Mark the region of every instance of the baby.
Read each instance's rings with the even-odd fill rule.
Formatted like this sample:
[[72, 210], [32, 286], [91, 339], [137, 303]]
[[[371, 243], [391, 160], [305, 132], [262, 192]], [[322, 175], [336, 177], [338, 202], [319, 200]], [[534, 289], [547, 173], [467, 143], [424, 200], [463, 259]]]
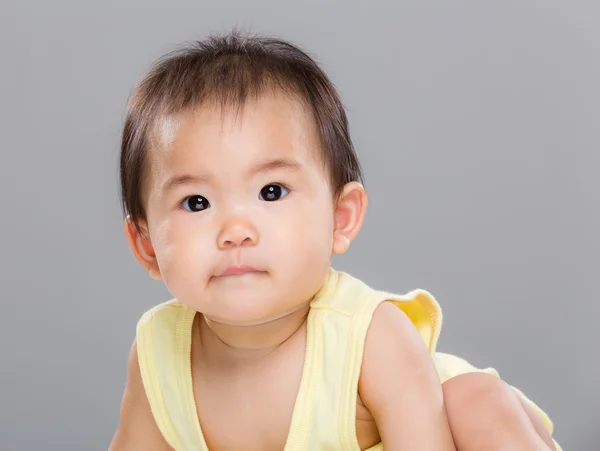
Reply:
[[163, 281], [174, 298], [146, 312], [139, 322], [130, 355], [127, 386], [123, 397], [119, 427], [110, 446], [111, 451], [274, 450], [405, 450], [409, 451], [482, 450], [557, 450], [549, 418], [522, 393], [501, 381], [493, 369], [479, 370], [456, 356], [435, 351], [441, 323], [441, 309], [431, 295], [422, 289], [401, 295], [376, 290], [350, 275], [331, 268], [332, 254], [344, 254], [361, 229], [368, 202], [342, 104], [330, 80], [308, 55], [286, 41], [234, 33], [197, 42], [161, 58], [132, 93], [124, 125], [120, 174], [125, 219], [124, 232], [134, 257], [154, 279]]

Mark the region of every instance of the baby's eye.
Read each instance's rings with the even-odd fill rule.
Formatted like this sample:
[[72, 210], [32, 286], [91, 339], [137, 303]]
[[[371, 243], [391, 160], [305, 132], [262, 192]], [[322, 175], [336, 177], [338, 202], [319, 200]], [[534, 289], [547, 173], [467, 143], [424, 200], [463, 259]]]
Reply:
[[207, 199], [199, 195], [195, 195], [185, 198], [182, 204], [184, 209], [193, 212], [197, 212], [202, 211], [210, 207], [210, 204]]
[[262, 188], [258, 197], [262, 200], [269, 201], [276, 201], [280, 199], [289, 193], [288, 189], [283, 186], [279, 184], [269, 184]]

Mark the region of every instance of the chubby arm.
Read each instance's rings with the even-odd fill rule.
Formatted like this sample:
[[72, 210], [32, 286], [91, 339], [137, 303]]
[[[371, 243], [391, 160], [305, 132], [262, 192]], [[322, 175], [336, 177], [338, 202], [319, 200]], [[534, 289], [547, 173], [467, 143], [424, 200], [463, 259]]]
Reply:
[[171, 447], [165, 441], [156, 424], [152, 415], [149, 403], [144, 390], [139, 366], [136, 341], [134, 341], [130, 353], [128, 364], [128, 375], [126, 388], [122, 400], [119, 425], [108, 451], [172, 451]]
[[366, 338], [363, 361], [359, 383], [359, 392], [362, 400], [374, 418], [385, 449], [393, 451], [413, 450], [426, 451], [454, 451], [455, 448], [446, 414], [441, 383], [432, 358], [425, 344], [412, 323], [400, 309], [388, 302], [384, 302], [375, 310]]
[[[484, 373], [500, 380], [500, 376], [497, 370], [491, 367], [485, 368], [478, 368], [462, 358], [451, 354], [436, 352], [434, 357], [434, 361], [443, 384], [442, 387], [447, 386], [447, 382], [451, 382], [461, 377], [479, 373]], [[537, 434], [552, 450], [561, 451], [561, 447], [553, 438], [554, 426], [548, 415], [519, 389], [502, 382], [504, 384], [516, 393], [518, 399], [527, 416], [531, 422]], [[500, 409], [505, 409], [508, 405], [502, 397], [500, 400], [492, 401], [500, 404]], [[487, 406], [487, 411], [498, 411], [498, 404]], [[464, 401], [460, 401], [462, 405], [466, 405]], [[473, 392], [472, 388], [467, 391]], [[468, 385], [472, 385], [471, 381]]]

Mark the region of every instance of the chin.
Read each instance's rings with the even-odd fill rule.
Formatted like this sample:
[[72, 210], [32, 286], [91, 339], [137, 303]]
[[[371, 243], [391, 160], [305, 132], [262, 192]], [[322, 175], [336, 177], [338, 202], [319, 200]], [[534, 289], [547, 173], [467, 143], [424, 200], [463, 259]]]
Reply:
[[240, 290], [227, 290], [227, 292], [212, 297], [213, 301], [207, 306], [205, 314], [215, 319], [220, 318], [221, 322], [226, 323], [255, 323], [266, 322], [270, 318], [277, 314], [272, 308], [276, 303], [268, 294], [262, 295], [260, 291], [254, 290], [251, 292]]
[[222, 311], [222, 310], [210, 316], [211, 320], [224, 324], [234, 326], [254, 326], [268, 323], [274, 319], [272, 314], [253, 311], [241, 310], [236, 310]]

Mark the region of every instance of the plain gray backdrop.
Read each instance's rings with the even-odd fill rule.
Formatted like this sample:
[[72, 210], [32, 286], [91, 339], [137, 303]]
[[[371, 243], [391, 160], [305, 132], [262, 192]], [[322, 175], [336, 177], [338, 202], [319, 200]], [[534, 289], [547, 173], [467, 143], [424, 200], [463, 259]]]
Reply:
[[3, 1], [0, 5], [0, 250], [0, 292], [0, 451], [106, 450], [115, 430], [126, 373], [126, 361], [138, 317], [149, 307], [170, 297], [166, 289], [143, 272], [131, 256], [123, 236], [117, 178], [120, 129], [128, 93], [154, 59], [181, 43], [235, 27], [280, 36], [299, 44], [317, 58], [338, 87], [347, 106], [355, 143], [363, 164], [371, 202], [364, 229], [349, 253], [334, 262], [336, 267], [350, 272], [379, 288], [401, 292], [421, 287], [434, 293], [446, 315], [439, 349], [459, 354], [479, 366], [495, 366], [506, 381], [522, 389], [551, 415], [564, 450], [600, 450], [598, 324], [599, 226], [600, 3], [593, 1], [526, 0], [497, 2], [467, 1], [437, 2], [380, 0], [367, 2], [197, 1]]

